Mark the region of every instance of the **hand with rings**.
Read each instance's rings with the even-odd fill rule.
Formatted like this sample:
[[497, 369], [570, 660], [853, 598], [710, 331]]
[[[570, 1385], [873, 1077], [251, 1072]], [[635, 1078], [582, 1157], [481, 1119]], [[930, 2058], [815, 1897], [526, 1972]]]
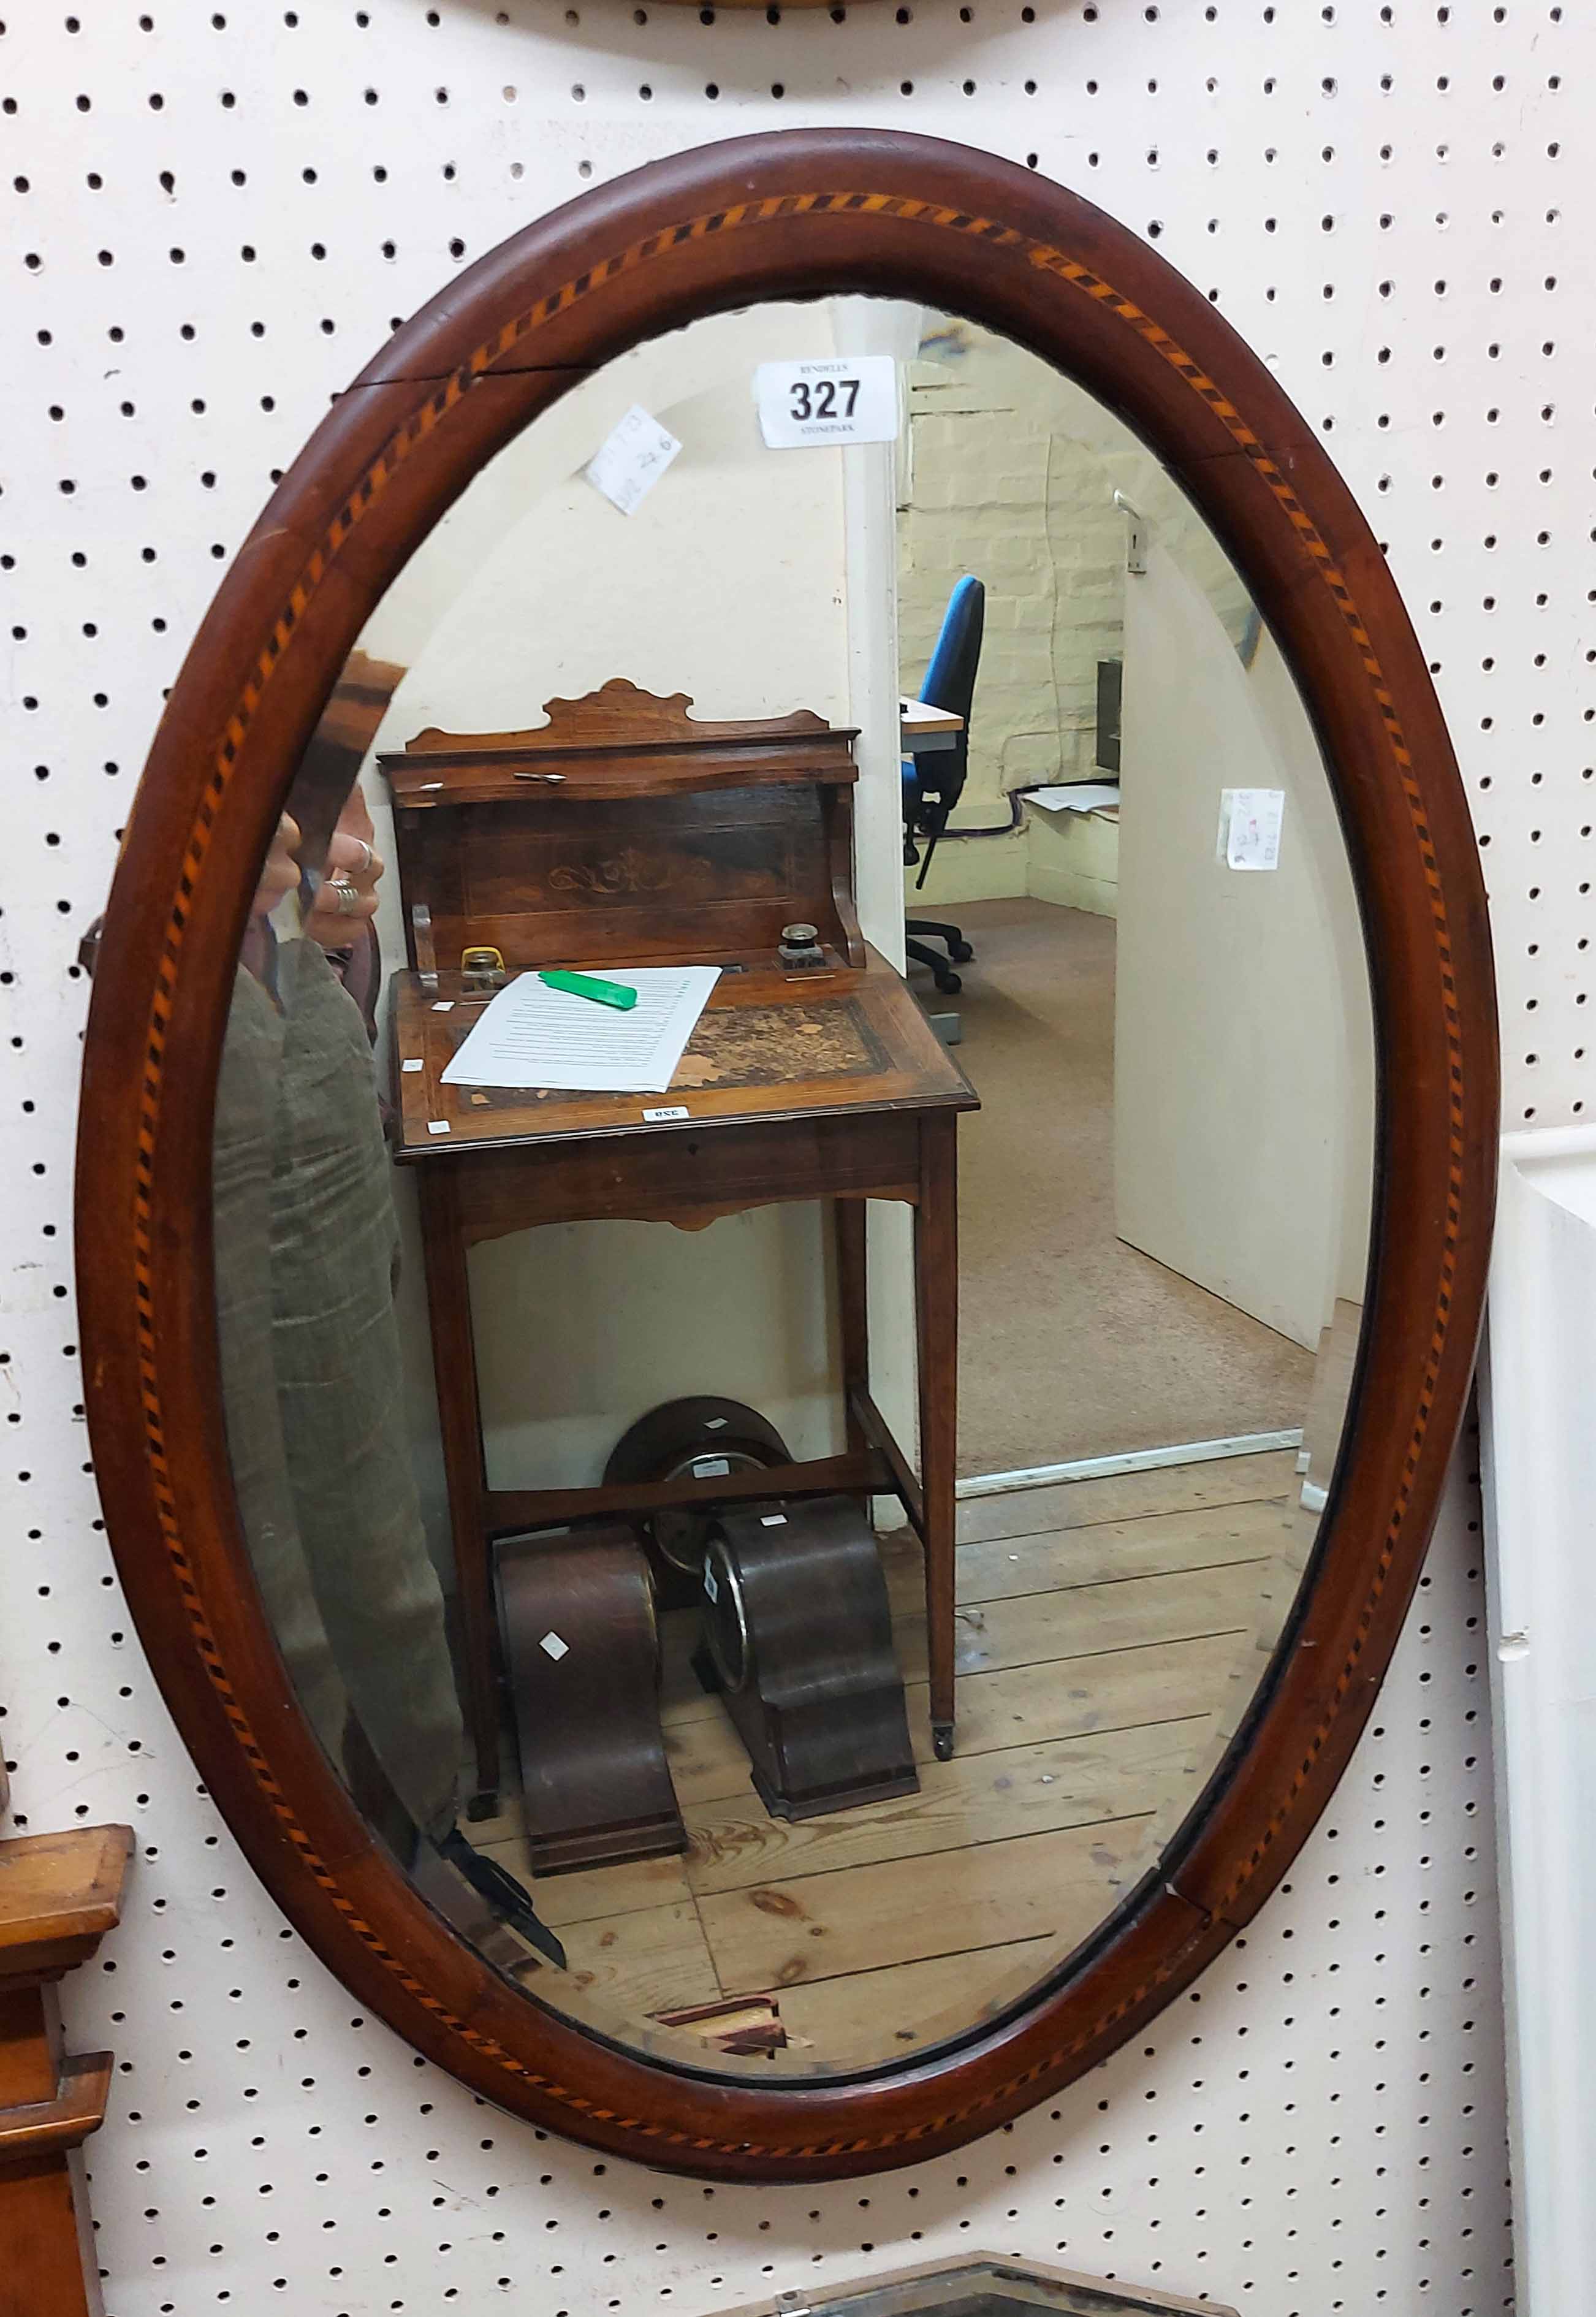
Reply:
[[324, 879], [305, 925], [308, 935], [328, 951], [345, 948], [361, 926], [377, 914], [377, 887], [386, 865], [371, 844], [372, 827], [362, 794], [357, 785], [344, 807], [329, 845]]

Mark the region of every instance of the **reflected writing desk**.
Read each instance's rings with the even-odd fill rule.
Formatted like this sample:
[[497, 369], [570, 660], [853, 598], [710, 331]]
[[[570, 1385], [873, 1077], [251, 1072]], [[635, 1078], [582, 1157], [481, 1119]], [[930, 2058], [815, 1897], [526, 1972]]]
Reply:
[[[939, 1755], [952, 1746], [957, 1324], [956, 1122], [976, 1099], [895, 968], [860, 939], [852, 907], [851, 737], [809, 714], [721, 726], [692, 720], [683, 696], [663, 701], [618, 681], [581, 701], [548, 702], [549, 723], [528, 732], [464, 736], [429, 731], [380, 762], [392, 789], [410, 960], [395, 997], [398, 1161], [415, 1167], [463, 1643], [468, 1724], [477, 1754], [478, 1810], [497, 1790], [499, 1740], [489, 1549], [493, 1536], [753, 1498], [887, 1492], [898, 1496], [924, 1550], [932, 1719]], [[466, 1259], [473, 1244], [545, 1223], [620, 1218], [661, 1221], [689, 1230], [763, 1203], [830, 1200], [841, 1314], [844, 1453], [724, 1478], [574, 1489], [490, 1490], [484, 1467]], [[607, 972], [665, 962], [717, 963], [723, 971], [667, 1093], [615, 1095], [447, 1086], [441, 1075], [497, 986], [521, 971], [554, 963]], [[903, 1200], [914, 1207], [920, 1451], [917, 1473], [869, 1391], [865, 1199]], [[777, 955], [781, 927], [797, 920], [816, 926], [824, 963], [791, 970]]]

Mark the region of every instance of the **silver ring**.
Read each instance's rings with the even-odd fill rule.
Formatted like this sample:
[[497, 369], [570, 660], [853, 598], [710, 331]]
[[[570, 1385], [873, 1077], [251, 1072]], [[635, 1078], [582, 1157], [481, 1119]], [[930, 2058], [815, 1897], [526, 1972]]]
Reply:
[[362, 856], [354, 873], [358, 876], [366, 874], [372, 867], [375, 857], [372, 847], [367, 840], [354, 839], [352, 841], [360, 845]]
[[360, 910], [361, 898], [353, 884], [342, 878], [330, 880], [331, 890], [336, 894], [338, 913], [342, 917], [353, 916]]

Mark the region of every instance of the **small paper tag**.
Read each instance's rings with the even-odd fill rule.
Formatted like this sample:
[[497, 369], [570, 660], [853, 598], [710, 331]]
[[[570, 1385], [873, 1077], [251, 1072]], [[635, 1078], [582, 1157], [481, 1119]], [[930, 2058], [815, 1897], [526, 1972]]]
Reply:
[[585, 470], [590, 482], [625, 514], [633, 514], [681, 450], [682, 444], [641, 406], [634, 405], [614, 428]]
[[718, 1587], [710, 1561], [706, 1557], [703, 1567], [703, 1586], [706, 1596], [711, 1603], [717, 1602], [718, 1596]]
[[768, 448], [823, 447], [849, 443], [883, 443], [896, 440], [900, 428], [896, 362], [888, 354], [855, 357], [768, 362], [759, 365], [754, 374], [754, 395], [763, 442]]
[[402, 1061], [401, 1069], [406, 1073], [414, 1073], [422, 1071], [424, 1066], [424, 1060], [420, 1059], [407, 1059]]
[[551, 1630], [541, 1638], [539, 1646], [551, 1659], [557, 1661], [568, 1653], [568, 1646], [557, 1633]]
[[447, 1012], [452, 1010], [455, 1001], [436, 1001], [432, 1006], [432, 1010], [438, 1012]]
[[702, 1478], [727, 1476], [730, 1468], [728, 1460], [723, 1457], [700, 1457], [694, 1460], [692, 1469], [695, 1477]]
[[787, 1525], [787, 1516], [776, 1515], [761, 1516], [761, 1525], [768, 1526]]
[[658, 1123], [687, 1119], [691, 1114], [686, 1106], [668, 1106], [644, 1109], [641, 1115], [644, 1123]]
[[1239, 871], [1273, 871], [1278, 869], [1285, 795], [1282, 790], [1255, 789], [1223, 789], [1216, 855], [1220, 863]]
[[725, 1428], [730, 1419], [724, 1417], [720, 1417], [705, 1420], [705, 1429], [715, 1430]]
[[450, 1123], [444, 1121], [428, 1121], [428, 1132], [432, 1135], [449, 1134], [451, 1131]]

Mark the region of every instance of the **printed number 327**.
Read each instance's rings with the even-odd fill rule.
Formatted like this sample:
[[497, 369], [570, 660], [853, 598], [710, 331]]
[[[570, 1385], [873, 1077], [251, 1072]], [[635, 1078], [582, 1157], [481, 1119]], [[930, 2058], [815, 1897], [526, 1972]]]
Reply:
[[[813, 385], [804, 380], [794, 381], [790, 388], [792, 400], [789, 416], [796, 421], [832, 418], [835, 416], [851, 417], [854, 413], [860, 387], [860, 380], [845, 378], [841, 380], [824, 379]], [[839, 397], [843, 398], [839, 407]]]

